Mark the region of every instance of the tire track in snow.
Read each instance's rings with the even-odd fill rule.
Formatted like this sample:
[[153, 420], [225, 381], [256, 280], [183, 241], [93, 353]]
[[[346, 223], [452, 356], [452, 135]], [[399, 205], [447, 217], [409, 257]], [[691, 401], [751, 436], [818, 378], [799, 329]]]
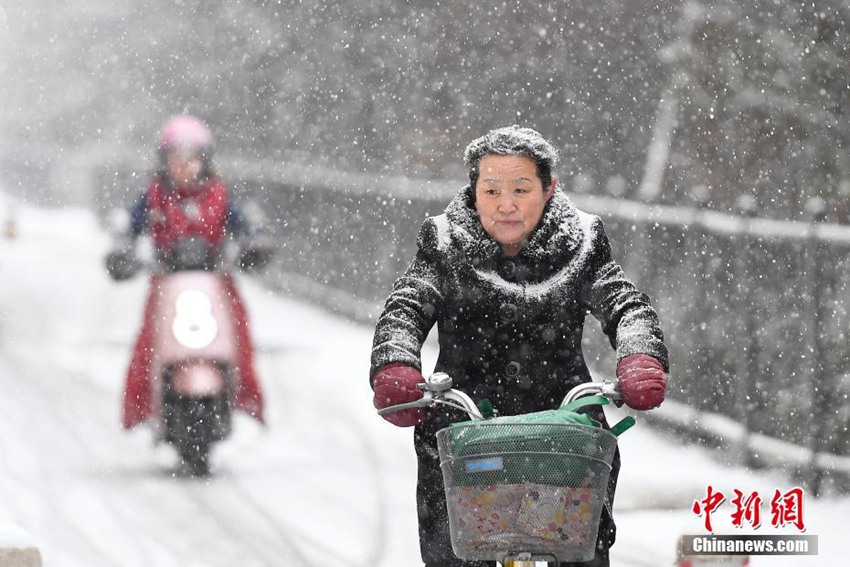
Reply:
[[[98, 559], [103, 557], [106, 550], [80, 526], [80, 515], [65, 506], [68, 485], [55, 486], [53, 482], [44, 481], [61, 480], [59, 470], [70, 461], [69, 456], [77, 458], [82, 452], [90, 462], [94, 454], [90, 438], [87, 443], [82, 440], [77, 429], [80, 420], [66, 417], [69, 407], [67, 401], [57, 397], [59, 389], [46, 387], [43, 382], [45, 374], [34, 369], [23, 371], [16, 368], [3, 376], [4, 381], [10, 376], [23, 379], [16, 383], [19, 389], [15, 398], [14, 407], [4, 413], [4, 417], [16, 420], [14, 431], [34, 433], [39, 439], [51, 439], [51, 446], [47, 448], [37, 445], [31, 446], [34, 451], [48, 449], [51, 463], [56, 465], [55, 472], [39, 473], [32, 471], [26, 478], [23, 471], [16, 472], [9, 466], [3, 468], [7, 473], [15, 476], [18, 484], [40, 495], [40, 504], [55, 515], [56, 523], [62, 526], [64, 538], [76, 545], [82, 544], [86, 549], [77, 551], [80, 555]], [[144, 557], [144, 549], [134, 549], [138, 556]], [[44, 492], [47, 487], [53, 495], [45, 499]], [[37, 539], [43, 541], [44, 537], [34, 534]], [[63, 549], [63, 554], [67, 556], [67, 549]]]
[[[274, 391], [273, 384], [268, 384], [268, 398], [288, 400], [287, 407], [279, 407], [276, 413], [284, 427], [298, 422], [297, 410], [307, 408], [322, 408], [321, 413], [324, 422], [334, 420], [333, 424], [324, 423], [324, 432], [344, 432], [346, 440], [353, 439], [357, 444], [356, 454], [369, 471], [368, 478], [373, 479], [371, 492], [375, 495], [375, 514], [357, 507], [355, 511], [361, 514], [363, 521], [376, 520], [376, 528], [365, 550], [357, 550], [360, 559], [341, 553], [338, 546], [319, 541], [314, 533], [304, 529], [300, 518], [280, 513], [279, 509], [269, 505], [269, 500], [251, 482], [250, 475], [238, 470], [238, 464], [250, 459], [255, 447], [237, 445], [229, 447], [225, 467], [233, 469], [230, 488], [238, 493], [256, 509], [281, 536], [298, 543], [293, 545], [302, 549], [309, 548], [325, 559], [333, 558], [341, 565], [354, 567], [359, 565], [370, 566], [378, 565], [385, 555], [387, 528], [386, 495], [381, 485], [381, 464], [377, 454], [369, 440], [369, 436], [347, 407], [329, 406], [327, 399], [309, 389]], [[293, 427], [286, 435], [291, 434], [293, 442], [290, 446], [304, 449], [295, 459], [316, 456], [312, 447], [321, 446], [323, 455], [333, 452], [335, 445], [342, 443], [333, 436], [323, 435], [317, 440], [308, 437], [315, 434], [311, 429], [307, 437], [296, 432]], [[272, 473], [282, 465], [276, 454], [276, 462], [267, 464], [267, 472]], [[345, 486], [346, 491], [362, 491], [362, 487], [347, 485], [342, 479], [339, 484]], [[323, 458], [319, 465], [326, 470], [334, 465]], [[302, 490], [309, 490], [310, 477], [304, 477]], [[268, 363], [269, 367], [280, 367], [284, 365]], [[345, 479], [345, 471], [339, 471], [341, 478]], [[337, 509], [347, 502], [335, 503]], [[300, 461], [298, 469], [304, 469], [304, 463]], [[298, 537], [293, 539], [292, 533], [299, 533]], [[345, 453], [353, 453], [347, 447]], [[294, 471], [286, 470], [283, 475]], [[254, 465], [258, 461], [255, 454]]]
[[[146, 504], [167, 498], [169, 511], [179, 507], [183, 512], [179, 514], [170, 514], [165, 528], [160, 524], [155, 531], [149, 531], [149, 538], [155, 541], [162, 539], [164, 533], [171, 535], [169, 548], [180, 558], [191, 557], [198, 549], [215, 550], [221, 565], [231, 565], [237, 563], [246, 567], [256, 564], [248, 559], [263, 559], [258, 565], [272, 566], [279, 565], [282, 557], [303, 558], [294, 542], [279, 532], [273, 539], [257, 537], [257, 516], [243, 513], [245, 501], [237, 501], [226, 496], [232, 489], [225, 480], [209, 479], [183, 478], [175, 474], [176, 468], [169, 474], [167, 469], [162, 469], [158, 479], [154, 468], [150, 477], [143, 476], [133, 487], [136, 492], [134, 500]], [[204, 523], [208, 528], [181, 529], [180, 518], [191, 517], [193, 524]], [[122, 516], [129, 522], [137, 520], [133, 511], [112, 506], [117, 515]], [[150, 530], [150, 524], [145, 522], [141, 529]], [[157, 563], [141, 561], [139, 565], [151, 565]], [[252, 550], [246, 558], [244, 553], [246, 548]], [[177, 463], [176, 451], [173, 462]]]
[[[112, 558], [124, 564], [132, 557], [137, 565], [158, 564], [150, 551], [151, 547], [166, 548], [175, 558], [173, 565], [182, 564], [181, 558], [191, 557], [195, 550], [214, 548], [219, 550], [220, 556], [239, 555], [238, 551], [244, 549], [242, 538], [247, 532], [240, 530], [235, 541], [233, 531], [228, 529], [228, 514], [218, 512], [214, 521], [197, 509], [218, 510], [209, 502], [217, 497], [199, 499], [188, 479], [180, 479], [161, 470], [158, 476], [155, 468], [149, 469], [150, 477], [143, 468], [137, 482], [127, 483], [127, 474], [139, 475], [139, 471], [128, 473], [127, 469], [109, 472], [109, 464], [116, 462], [116, 447], [103, 444], [97, 433], [104, 423], [76, 412], [72, 401], [94, 396], [100, 399], [85, 406], [110, 407], [115, 403], [106, 392], [100, 391], [92, 384], [73, 379], [62, 378], [62, 388], [45, 387], [43, 376], [54, 376], [56, 372], [34, 371], [27, 381], [31, 393], [25, 397], [29, 406], [22, 415], [51, 415], [51, 423], [40, 426], [55, 431], [53, 458], [59, 469], [66, 467], [78, 477], [72, 479], [74, 493], [68, 493], [68, 486], [56, 487], [63, 492], [44, 501], [64, 528], [75, 533], [72, 541], [85, 543], [88, 550], [82, 556], [101, 560], [114, 554], [115, 544], [103, 545], [103, 534], [94, 533], [79, 526], [80, 518], [74, 507], [82, 505], [98, 510], [97, 516], [109, 517], [113, 525], [129, 527], [132, 533], [121, 538], [122, 557]], [[262, 552], [265, 558], [264, 565], [275, 565], [280, 557], [280, 551], [292, 556], [291, 546], [286, 546], [281, 550]], [[94, 464], [87, 479], [80, 465], [85, 463]], [[187, 530], [181, 519], [191, 517], [194, 528]], [[167, 502], [167, 507], [171, 514], [162, 514], [161, 502]], [[128, 445], [117, 453], [130, 455]], [[118, 478], [117, 489], [110, 481]], [[206, 528], [196, 527], [199, 523], [208, 524]], [[110, 425], [119, 428], [117, 422], [110, 421]], [[140, 510], [146, 511], [140, 519]], [[158, 521], [148, 521], [153, 516]]]
[[[252, 498], [238, 490], [227, 481], [212, 480], [208, 486], [196, 485], [188, 488], [194, 502], [208, 513], [208, 517], [216, 521], [222, 531], [232, 531], [231, 535], [244, 544], [246, 554], [239, 558], [239, 564], [245, 566], [255, 564], [249, 559], [262, 559], [261, 565], [272, 567], [283, 564], [308, 566], [312, 564], [300, 548], [296, 540], [281, 530], [275, 522], [271, 522], [265, 513], [256, 514], [261, 510]], [[245, 529], [239, 519], [244, 517], [250, 521], [250, 527]]]
[[[358, 563], [350, 562], [349, 565], [362, 565], [366, 567], [380, 564], [386, 552], [386, 545], [388, 533], [388, 510], [387, 495], [383, 488], [381, 460], [369, 440], [369, 436], [357, 419], [353, 417], [351, 407], [347, 405], [328, 404], [327, 399], [316, 394], [314, 390], [299, 391], [308, 407], [323, 407], [323, 416], [340, 421], [340, 428], [327, 428], [331, 431], [346, 431], [358, 444], [359, 448], [358, 453], [369, 470], [368, 478], [372, 480], [372, 492], [375, 496], [375, 515], [363, 514], [367, 517], [376, 517], [376, 528], [375, 533], [362, 561]], [[351, 486], [351, 490], [358, 489]]]

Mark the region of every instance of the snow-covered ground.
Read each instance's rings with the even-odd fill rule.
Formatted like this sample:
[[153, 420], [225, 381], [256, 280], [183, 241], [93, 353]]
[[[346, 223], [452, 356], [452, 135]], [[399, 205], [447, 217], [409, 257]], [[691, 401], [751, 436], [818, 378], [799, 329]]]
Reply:
[[[44, 210], [22, 205], [16, 209], [17, 238], [0, 238], [0, 545], [28, 539], [40, 547], [46, 566], [277, 566], [281, 565], [398, 566], [419, 565], [414, 496], [415, 470], [410, 431], [395, 428], [374, 415], [367, 379], [372, 330], [299, 302], [272, 294], [250, 278], [238, 277], [249, 310], [267, 404], [267, 427], [239, 415], [233, 436], [217, 447], [213, 455], [214, 476], [201, 480], [174, 476], [175, 455], [168, 446], [155, 446], [149, 430], [122, 431], [119, 426], [119, 409], [125, 369], [140, 317], [147, 284], [143, 276], [119, 285], [109, 281], [101, 263], [109, 241], [90, 212], [79, 209]], [[758, 491], [767, 504], [776, 488], [785, 492], [794, 486], [788, 475], [777, 472], [753, 472], [719, 465], [706, 451], [655, 432], [638, 417], [638, 426], [621, 437], [623, 464], [616, 508], [619, 539], [612, 553], [612, 566], [672, 566], [680, 534], [704, 534], [703, 519], [690, 511], [694, 500], [704, 498], [709, 484], [730, 498], [712, 517], [718, 533], [771, 535], [798, 531], [770, 526], [769, 508], [763, 508], [761, 529], [731, 527], [732, 491]], [[850, 511], [848, 497], [814, 498], [804, 499], [805, 534], [820, 536], [818, 557], [753, 557], [751, 566], [846, 565], [842, 527]], [[433, 365], [434, 353], [428, 351], [425, 366]]]

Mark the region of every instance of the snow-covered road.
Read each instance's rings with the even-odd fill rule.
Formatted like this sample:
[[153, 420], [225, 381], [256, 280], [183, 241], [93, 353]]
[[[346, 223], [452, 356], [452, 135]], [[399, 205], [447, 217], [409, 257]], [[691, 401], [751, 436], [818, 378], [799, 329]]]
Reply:
[[[119, 426], [121, 388], [131, 345], [139, 324], [146, 285], [143, 277], [119, 285], [108, 280], [101, 263], [109, 241], [89, 212], [78, 209], [46, 210], [19, 206], [17, 239], [0, 240], [0, 525], [22, 527], [39, 546], [47, 566], [277, 566], [281, 565], [400, 566], [419, 565], [414, 496], [415, 470], [410, 431], [394, 428], [373, 414], [367, 380], [372, 330], [272, 293], [245, 276], [236, 280], [245, 295], [258, 352], [258, 368], [267, 401], [267, 426], [238, 415], [233, 436], [214, 449], [212, 478], [201, 480], [175, 477], [175, 456], [168, 446], [155, 446], [148, 430], [122, 431]], [[787, 475], [750, 472], [718, 465], [702, 450], [659, 435], [644, 425], [624, 434], [621, 445], [624, 463], [617, 503], [619, 534], [611, 565], [672, 565], [678, 535], [702, 533], [702, 520], [689, 510], [693, 500], [704, 497], [707, 484], [731, 493], [734, 488], [759, 491], [764, 495], [793, 486]], [[751, 565], [844, 565], [839, 528], [850, 509], [848, 498], [807, 499], [807, 533], [819, 535], [820, 555], [812, 558], [756, 557]], [[757, 533], [782, 533], [768, 524]], [[433, 352], [427, 352], [425, 365], [433, 365]], [[725, 528], [722, 515], [714, 523]]]

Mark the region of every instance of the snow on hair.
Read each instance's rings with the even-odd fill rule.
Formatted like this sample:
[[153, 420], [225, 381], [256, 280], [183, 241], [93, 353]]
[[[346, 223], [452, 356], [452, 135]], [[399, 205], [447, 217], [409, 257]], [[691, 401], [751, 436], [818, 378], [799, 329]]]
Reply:
[[492, 130], [471, 142], [464, 151], [464, 162], [469, 170], [470, 180], [473, 185], [477, 179], [479, 162], [485, 155], [519, 155], [526, 156], [535, 161], [539, 174], [546, 187], [558, 159], [558, 151], [543, 136], [533, 129], [513, 125]]

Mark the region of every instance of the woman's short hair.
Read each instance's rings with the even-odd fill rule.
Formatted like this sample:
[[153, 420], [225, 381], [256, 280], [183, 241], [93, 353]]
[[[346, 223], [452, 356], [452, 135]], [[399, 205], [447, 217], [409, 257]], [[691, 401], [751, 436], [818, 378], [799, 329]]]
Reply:
[[558, 153], [554, 146], [533, 129], [514, 125], [495, 129], [472, 141], [466, 148], [464, 152], [464, 162], [468, 169], [470, 185], [473, 190], [478, 180], [480, 160], [488, 155], [510, 155], [527, 156], [535, 162], [538, 176], [541, 179], [544, 191], [548, 189], [552, 178], [552, 172], [558, 160]]

